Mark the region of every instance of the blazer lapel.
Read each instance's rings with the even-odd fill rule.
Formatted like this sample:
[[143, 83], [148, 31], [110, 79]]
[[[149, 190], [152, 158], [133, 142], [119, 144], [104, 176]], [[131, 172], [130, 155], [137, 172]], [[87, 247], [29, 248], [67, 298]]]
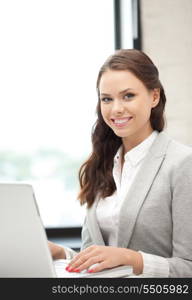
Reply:
[[99, 245], [105, 245], [100, 229], [97, 221], [96, 214], [96, 208], [99, 200], [98, 197], [97, 197], [92, 206], [92, 207], [87, 210], [87, 219], [88, 229], [90, 233], [92, 239], [94, 243], [94, 244]]
[[158, 136], [152, 145], [132, 185], [123, 203], [121, 208], [119, 217], [118, 238], [118, 247], [128, 247], [133, 231], [136, 220], [141, 207], [154, 180], [157, 173], [160, 168], [165, 156], [167, 147], [170, 141], [170, 139], [162, 131]]

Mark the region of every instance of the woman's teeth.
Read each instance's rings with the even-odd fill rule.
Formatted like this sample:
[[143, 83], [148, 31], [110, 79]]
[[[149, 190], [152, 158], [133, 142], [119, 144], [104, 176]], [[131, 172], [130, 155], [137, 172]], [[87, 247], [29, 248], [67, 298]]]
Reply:
[[118, 119], [114, 119], [114, 123], [117, 124], [121, 124], [125, 123], [131, 119], [133, 117], [128, 117], [130, 118]]

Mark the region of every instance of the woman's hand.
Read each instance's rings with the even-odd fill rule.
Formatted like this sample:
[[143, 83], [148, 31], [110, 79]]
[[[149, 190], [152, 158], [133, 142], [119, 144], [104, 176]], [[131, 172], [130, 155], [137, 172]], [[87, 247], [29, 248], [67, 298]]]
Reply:
[[89, 247], [82, 251], [74, 257], [66, 269], [67, 270], [73, 272], [81, 272], [82, 270], [90, 268], [91, 265], [98, 264], [87, 271], [90, 272], [98, 272], [102, 270], [107, 268], [111, 268], [122, 265], [128, 265], [133, 267], [133, 272], [138, 275], [142, 273], [143, 269], [143, 263], [142, 256], [139, 252], [124, 248], [113, 247], [109, 246], [98, 246], [94, 245]]
[[65, 251], [64, 248], [52, 242], [48, 241], [48, 245], [52, 256], [54, 260], [55, 259], [65, 259], [66, 257]]

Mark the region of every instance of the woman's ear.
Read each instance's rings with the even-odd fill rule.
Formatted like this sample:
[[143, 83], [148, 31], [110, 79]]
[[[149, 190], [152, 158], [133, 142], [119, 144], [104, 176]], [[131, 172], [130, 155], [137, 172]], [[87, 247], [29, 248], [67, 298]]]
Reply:
[[154, 88], [152, 91], [152, 108], [156, 107], [158, 105], [160, 98], [160, 88]]

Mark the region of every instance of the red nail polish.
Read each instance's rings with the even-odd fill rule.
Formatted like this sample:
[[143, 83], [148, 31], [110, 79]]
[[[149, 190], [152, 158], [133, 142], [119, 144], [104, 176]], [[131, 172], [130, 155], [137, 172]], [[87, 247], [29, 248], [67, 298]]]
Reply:
[[69, 271], [70, 272], [74, 272], [74, 268], [70, 268]]
[[72, 270], [75, 272], [80, 272], [80, 269], [77, 268], [77, 269]]
[[95, 272], [93, 271], [95, 270], [91, 269], [87, 271], [90, 273]]

